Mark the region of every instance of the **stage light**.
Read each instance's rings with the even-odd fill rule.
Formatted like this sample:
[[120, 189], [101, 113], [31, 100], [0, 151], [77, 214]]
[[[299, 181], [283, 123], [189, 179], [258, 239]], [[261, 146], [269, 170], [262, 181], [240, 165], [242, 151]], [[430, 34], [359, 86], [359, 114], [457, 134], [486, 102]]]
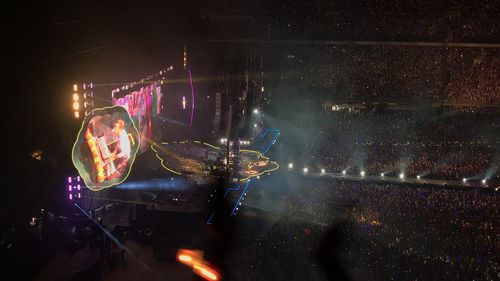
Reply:
[[74, 103], [73, 101], [73, 109], [75, 110], [79, 110], [79, 102], [75, 101]]
[[258, 114], [259, 112], [259, 110], [257, 108], [253, 110], [254, 115], [255, 114]]
[[193, 267], [194, 272], [204, 279], [209, 280], [215, 281], [219, 279], [218, 274], [217, 272], [203, 264], [194, 264]]
[[303, 167], [303, 172], [306, 173], [308, 173], [308, 169], [306, 166], [304, 169]]
[[78, 85], [76, 84], [73, 85], [73, 90], [76, 91], [78, 90]]
[[405, 177], [404, 173], [400, 173], [399, 176], [400, 179], [404, 179]]
[[482, 184], [486, 184], [486, 179], [483, 179], [482, 182]]
[[254, 125], [255, 129], [257, 126], [256, 122]]
[[464, 178], [461, 180], [465, 183], [467, 180], [468, 179]]
[[72, 187], [73, 186], [69, 185], [69, 191], [72, 191]]
[[177, 260], [181, 263], [191, 267], [196, 264], [202, 264], [203, 262], [203, 253], [200, 251], [195, 250], [179, 249], [176, 256]]
[[72, 200], [73, 199], [72, 194], [69, 194], [69, 200]]
[[76, 93], [73, 94], [73, 99], [74, 101], [78, 101], [79, 99], [79, 95]]
[[363, 178], [365, 175], [365, 171], [361, 171], [360, 174]]
[[182, 98], [182, 105], [184, 111], [186, 108], [186, 99], [184, 95]]
[[380, 176], [383, 177], [386, 175], [383, 173], [381, 173]]
[[182, 255], [178, 256], [178, 259], [183, 262], [188, 263], [189, 263], [193, 260], [192, 259], [190, 256], [185, 255]]
[[255, 177], [258, 179], [260, 179], [260, 176]]
[[344, 175], [346, 175], [346, 170], [343, 170], [342, 173]]
[[68, 183], [71, 183], [72, 179], [71, 177], [68, 177]]
[[289, 163], [288, 165], [288, 169], [293, 169], [293, 163]]
[[79, 118], [80, 116], [78, 111], [75, 111], [74, 114], [75, 118]]
[[417, 179], [420, 179], [422, 177], [419, 175], [417, 175]]
[[261, 87], [261, 92], [264, 92], [264, 86]]
[[325, 173], [325, 169], [321, 169], [321, 173], [324, 174]]

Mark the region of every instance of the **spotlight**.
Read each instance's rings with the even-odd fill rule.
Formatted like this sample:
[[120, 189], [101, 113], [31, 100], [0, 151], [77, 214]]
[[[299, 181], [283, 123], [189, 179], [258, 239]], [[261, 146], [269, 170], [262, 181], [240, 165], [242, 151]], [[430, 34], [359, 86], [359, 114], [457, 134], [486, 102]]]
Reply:
[[417, 175], [417, 179], [420, 179], [422, 177], [419, 175]]
[[293, 169], [293, 163], [289, 163], [288, 165], [288, 169]]
[[257, 126], [256, 122], [254, 125], [255, 129]]
[[361, 171], [360, 174], [363, 178], [365, 175], [365, 171]]
[[404, 173], [400, 173], [399, 176], [400, 179], [404, 179], [405, 177]]
[[381, 173], [380, 176], [383, 177], [386, 175], [383, 173]]
[[464, 178], [461, 180], [465, 183], [467, 180], [468, 179]]
[[253, 110], [254, 115], [255, 114], [258, 114], [259, 112], [259, 110], [257, 108]]
[[303, 172], [306, 173], [308, 173], [308, 169], [306, 166], [304, 169], [303, 167]]
[[344, 175], [346, 175], [346, 170], [343, 170], [342, 173]]
[[486, 184], [486, 179], [483, 179], [482, 182], [482, 184]]
[[321, 169], [321, 173], [324, 174], [325, 173], [325, 169]]
[[258, 179], [260, 179], [260, 176], [255, 177]]

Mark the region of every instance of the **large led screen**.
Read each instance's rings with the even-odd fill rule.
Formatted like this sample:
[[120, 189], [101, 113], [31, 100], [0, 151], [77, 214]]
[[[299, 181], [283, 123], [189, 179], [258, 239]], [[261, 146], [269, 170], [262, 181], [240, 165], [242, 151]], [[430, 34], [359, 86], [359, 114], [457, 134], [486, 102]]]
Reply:
[[116, 90], [112, 91], [112, 101], [113, 105], [119, 105], [127, 109], [131, 116], [135, 125], [139, 130], [141, 137], [141, 143], [140, 151], [143, 152], [149, 148], [148, 140], [152, 139], [152, 129], [153, 117], [161, 112], [161, 98], [162, 100], [161, 86], [157, 83], [153, 83], [146, 86], [142, 86], [135, 90], [130, 89], [122, 90]]
[[88, 188], [92, 190], [98, 190], [122, 183], [126, 178], [130, 172], [134, 161], [140, 146], [140, 136], [128, 111], [123, 106], [113, 106], [100, 109], [96, 109], [89, 115], [84, 120], [76, 141], [73, 147], [72, 156], [73, 162]]

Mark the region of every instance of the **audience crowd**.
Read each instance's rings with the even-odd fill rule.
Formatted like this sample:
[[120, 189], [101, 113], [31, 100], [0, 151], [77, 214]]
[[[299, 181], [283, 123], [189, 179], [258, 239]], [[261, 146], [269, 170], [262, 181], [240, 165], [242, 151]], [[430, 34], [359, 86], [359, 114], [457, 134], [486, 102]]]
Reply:
[[[333, 251], [333, 255], [352, 280], [498, 280], [500, 272], [498, 236], [500, 213], [497, 207], [500, 197], [499, 193], [491, 190], [434, 188], [425, 186], [383, 184], [349, 181], [303, 179], [290, 181], [287, 192], [282, 195], [277, 204], [261, 207], [275, 209], [274, 213], [258, 212], [259, 218], [267, 221], [265, 229], [247, 240], [240, 240], [230, 260], [237, 261], [238, 272], [244, 276], [241, 280], [326, 280], [318, 251]], [[246, 199], [254, 205], [260, 205], [259, 193], [255, 192]], [[327, 244], [321, 243], [324, 239], [334, 240]]]
[[316, 39], [367, 40], [416, 41], [461, 41], [465, 42], [490, 40], [500, 33], [500, 26], [498, 16], [500, 5], [498, 1], [490, 0], [473, 1], [469, 0], [455, 0], [443, 2], [429, 0], [407, 1], [391, 0], [387, 1], [379, 0], [332, 1], [316, 0], [280, 0], [278, 1], [262, 1], [261, 9], [269, 11], [264, 21], [269, 23], [268, 31], [273, 37], [288, 38], [305, 37]]
[[500, 161], [497, 151], [500, 146], [500, 137], [497, 132], [500, 126], [496, 114], [482, 113], [422, 114], [412, 111], [398, 111], [357, 110], [353, 111], [339, 111], [323, 113], [320, 124], [302, 124], [313, 137], [307, 138], [305, 147], [302, 151], [297, 162], [317, 172], [323, 169], [332, 173], [340, 173], [345, 170], [349, 174], [359, 174], [362, 170], [368, 175], [398, 176], [401, 172], [410, 177], [419, 176], [429, 178], [448, 180], [462, 180], [463, 178], [481, 180], [486, 178], [489, 180], [498, 177], [498, 165]]
[[284, 52], [283, 73], [277, 89], [288, 93], [290, 88], [295, 87], [302, 93], [317, 93], [317, 97], [324, 99], [395, 101], [411, 101], [415, 100], [464, 105], [498, 105], [500, 101], [500, 82], [497, 78], [500, 68], [500, 58], [498, 49], [478, 48], [454, 48], [388, 45], [380, 46], [331, 45], [289, 48]]

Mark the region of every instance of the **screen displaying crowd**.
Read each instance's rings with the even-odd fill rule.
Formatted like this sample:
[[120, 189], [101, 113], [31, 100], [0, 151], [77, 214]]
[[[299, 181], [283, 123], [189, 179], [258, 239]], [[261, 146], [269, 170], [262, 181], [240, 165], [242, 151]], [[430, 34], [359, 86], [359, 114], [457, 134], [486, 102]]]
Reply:
[[128, 87], [120, 91], [120, 89], [112, 91], [112, 101], [113, 105], [119, 105], [127, 109], [141, 135], [141, 152], [144, 152], [150, 145], [147, 140], [152, 139], [153, 133], [153, 117], [159, 114], [161, 110], [162, 98], [161, 85], [156, 82], [146, 86], [135, 86], [130, 89]]

